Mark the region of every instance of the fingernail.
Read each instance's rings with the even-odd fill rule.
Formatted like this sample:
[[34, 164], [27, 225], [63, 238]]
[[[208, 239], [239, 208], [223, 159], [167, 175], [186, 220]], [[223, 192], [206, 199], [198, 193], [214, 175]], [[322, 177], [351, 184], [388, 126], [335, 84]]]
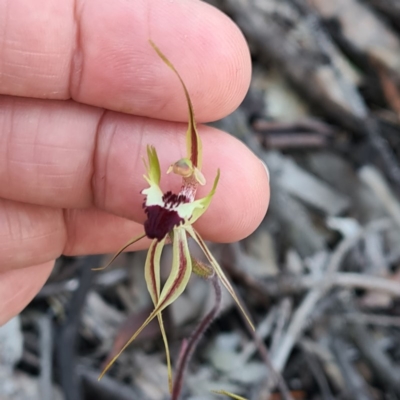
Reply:
[[268, 181], [270, 181], [270, 175], [269, 170], [267, 166], [264, 161], [260, 159], [261, 162], [265, 169], [267, 176]]

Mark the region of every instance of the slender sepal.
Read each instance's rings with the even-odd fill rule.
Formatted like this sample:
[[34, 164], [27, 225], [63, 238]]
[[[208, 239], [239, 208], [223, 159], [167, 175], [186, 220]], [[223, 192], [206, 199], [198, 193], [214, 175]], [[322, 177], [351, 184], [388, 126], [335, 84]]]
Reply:
[[173, 256], [171, 272], [166, 282], [165, 283], [160, 295], [158, 307], [162, 307], [162, 309], [166, 307], [177, 299], [182, 293], [186, 287], [192, 272], [192, 263], [187, 241], [186, 231], [180, 227], [175, 227], [173, 233]]
[[[157, 306], [159, 300], [160, 292], [160, 259], [165, 243], [165, 237], [162, 241], [153, 240], [149, 248], [145, 265], [145, 278], [147, 285], [147, 287], [155, 307]], [[168, 341], [163, 322], [162, 314], [161, 312], [157, 315], [165, 348], [168, 373], [168, 381], [170, 392], [172, 392], [172, 386], [173, 382], [169, 346]]]
[[132, 336], [119, 352], [108, 364], [102, 372], [99, 378], [100, 380], [126, 348], [132, 343], [143, 330], [155, 317], [180, 296], [186, 287], [192, 271], [192, 266], [185, 229], [179, 228], [174, 228], [173, 241], [173, 258], [171, 272], [160, 294], [157, 305], [153, 311], [136, 332]]
[[246, 398], [236, 395], [224, 390], [219, 390], [217, 391], [213, 391], [214, 393], [228, 396], [229, 397], [236, 400], [247, 400]]
[[183, 88], [188, 105], [189, 113], [188, 127], [186, 140], [187, 144], [187, 151], [188, 157], [193, 164], [193, 166], [199, 170], [201, 170], [202, 164], [202, 145], [201, 140], [197, 131], [193, 108], [192, 104], [187, 88], [180, 75], [173, 65], [168, 59], [154, 43], [150, 39], [150, 43], [159, 56], [170, 69], [175, 73], [179, 80]]
[[147, 235], [144, 233], [132, 239], [119, 249], [118, 251], [109, 262], [106, 266], [97, 268], [94, 268], [93, 271], [97, 271], [106, 269], [107, 267], [111, 265], [116, 258], [126, 249], [133, 244], [145, 237]]
[[173, 383], [173, 379], [171, 362], [170, 355], [168, 339], [166, 333], [163, 321], [162, 312], [160, 311], [157, 315], [158, 320], [163, 340], [166, 354], [167, 367], [169, 392], [172, 393]]
[[233, 288], [225, 274], [212, 254], [201, 237], [194, 229], [191, 225], [186, 225], [185, 229], [189, 234], [197, 243], [203, 251], [205, 255], [221, 281], [225, 287], [234, 299], [252, 329], [255, 330], [254, 326], [250, 318], [245, 311], [238, 298]]
[[99, 377], [98, 380], [100, 380], [110, 368], [119, 357], [129, 346], [137, 337], [143, 330], [156, 316], [160, 311], [159, 309], [155, 309], [144, 322], [140, 327], [131, 337], [128, 341], [117, 354], [107, 365], [102, 372]]
[[162, 241], [153, 240], [149, 248], [147, 255], [145, 266], [145, 278], [147, 285], [148, 290], [153, 302], [155, 307], [158, 304], [160, 292], [161, 291], [160, 284], [160, 260], [163, 248], [165, 244], [165, 237]]

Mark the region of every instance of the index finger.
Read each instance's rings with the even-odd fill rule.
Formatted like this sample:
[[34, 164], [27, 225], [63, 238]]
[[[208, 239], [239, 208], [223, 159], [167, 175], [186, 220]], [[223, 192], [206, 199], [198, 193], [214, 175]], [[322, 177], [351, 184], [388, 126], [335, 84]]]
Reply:
[[61, 2], [50, 0], [0, 0], [0, 65], [0, 94], [40, 98], [65, 99], [71, 98], [79, 102], [133, 114], [169, 120], [185, 121], [187, 117], [187, 108], [175, 78], [160, 61], [147, 41], [151, 37], [175, 65], [187, 85], [196, 109], [196, 115], [199, 122], [217, 119], [234, 110], [243, 98], [248, 87], [250, 76], [250, 58], [246, 44], [238, 28], [223, 14], [211, 6], [197, 0], [172, 1], [162, 0], [153, 1], [66, 0]]

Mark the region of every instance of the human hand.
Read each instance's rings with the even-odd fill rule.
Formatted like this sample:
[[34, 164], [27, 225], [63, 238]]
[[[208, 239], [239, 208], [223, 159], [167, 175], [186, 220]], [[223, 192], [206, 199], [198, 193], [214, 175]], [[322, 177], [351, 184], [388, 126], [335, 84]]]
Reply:
[[[99, 0], [55, 2], [51, 0], [0, 0], [0, 112], [0, 325], [21, 311], [45, 283], [57, 256], [112, 252], [143, 230], [144, 215], [140, 191], [145, 187], [142, 158], [148, 144], [157, 146], [162, 171], [185, 154], [187, 106], [181, 86], [174, 75], [160, 60], [148, 42], [149, 35], [174, 64], [188, 87], [198, 123], [221, 118], [235, 109], [242, 100], [249, 85], [251, 67], [247, 46], [240, 32], [228, 18], [212, 7], [197, 0], [175, 1], [115, 1]], [[204, 175], [208, 180], [206, 186], [199, 189], [198, 197], [203, 197], [210, 190], [217, 168], [221, 168], [221, 178], [217, 192], [209, 209], [196, 225], [203, 238], [221, 242], [236, 241], [248, 235], [258, 226], [266, 211], [269, 193], [268, 180], [263, 165], [244, 145], [229, 135], [206, 126], [198, 126], [203, 143]], [[163, 186], [176, 191], [179, 187], [179, 178], [163, 175]], [[137, 250], [147, 244], [144, 240], [131, 248]]]

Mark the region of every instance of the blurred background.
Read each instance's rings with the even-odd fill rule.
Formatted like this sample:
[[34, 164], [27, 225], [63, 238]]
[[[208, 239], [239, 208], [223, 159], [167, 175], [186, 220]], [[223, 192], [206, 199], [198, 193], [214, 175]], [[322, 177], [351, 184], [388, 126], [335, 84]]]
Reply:
[[[249, 330], [231, 298], [224, 294], [221, 316], [206, 333], [195, 353], [186, 377], [183, 399], [200, 400], [224, 398], [210, 390], [228, 390], [252, 400], [400, 400], [400, 202], [400, 0], [211, 0], [213, 4], [231, 17], [244, 32], [252, 53], [254, 67], [251, 88], [241, 107], [230, 116], [213, 124], [243, 140], [270, 168], [271, 200], [267, 216], [257, 231], [241, 243], [209, 246], [230, 278], [256, 324], [256, 335]], [[93, 273], [90, 269], [106, 264], [110, 256], [60, 258], [48, 283], [23, 313], [0, 329], [0, 400], [91, 400], [114, 399], [164, 400], [169, 398], [164, 349], [157, 322], [153, 321], [99, 383], [97, 378], [102, 368], [149, 314], [153, 307], [144, 282], [143, 269], [146, 251], [121, 255], [110, 270]], [[174, 366], [182, 343], [213, 304], [213, 292], [208, 282], [193, 276], [186, 291], [164, 314]], [[169, 266], [171, 256], [167, 250], [162, 262]]]

